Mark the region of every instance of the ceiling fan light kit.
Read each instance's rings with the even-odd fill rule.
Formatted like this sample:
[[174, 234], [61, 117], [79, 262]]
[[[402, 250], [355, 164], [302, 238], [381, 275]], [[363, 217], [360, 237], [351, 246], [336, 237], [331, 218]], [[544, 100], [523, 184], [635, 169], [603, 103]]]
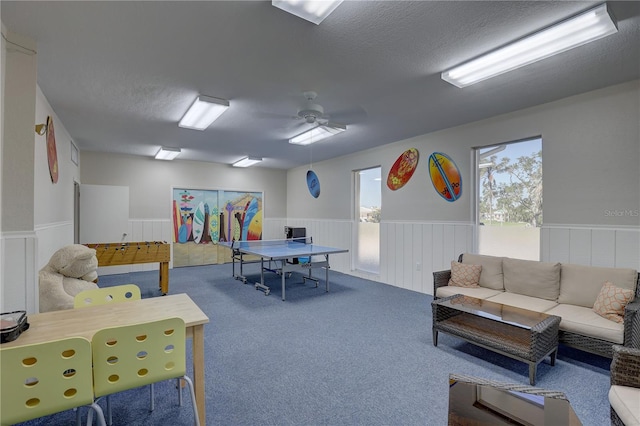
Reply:
[[290, 139], [288, 143], [300, 145], [308, 145], [340, 133], [346, 130], [346, 125], [343, 125], [335, 123], [328, 123], [319, 125], [300, 134]]
[[258, 163], [262, 161], [263, 159], [259, 157], [254, 157], [248, 156], [232, 164], [233, 167], [248, 167]]
[[272, 5], [278, 8], [317, 25], [319, 24], [342, 3], [343, 0], [272, 0]]
[[201, 95], [195, 100], [178, 124], [179, 127], [203, 131], [207, 128], [229, 108], [229, 101], [222, 99]]
[[556, 24], [455, 67], [442, 73], [440, 78], [456, 86], [462, 88], [507, 72], [610, 35], [618, 31], [615, 21], [605, 3]]
[[181, 148], [165, 147], [161, 147], [155, 156], [155, 159], [160, 160], [172, 160], [179, 156], [181, 152]]

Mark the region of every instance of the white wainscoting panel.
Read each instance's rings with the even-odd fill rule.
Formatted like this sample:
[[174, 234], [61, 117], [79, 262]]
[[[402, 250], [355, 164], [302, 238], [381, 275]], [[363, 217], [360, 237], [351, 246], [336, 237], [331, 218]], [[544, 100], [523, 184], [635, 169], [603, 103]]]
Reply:
[[73, 244], [74, 231], [73, 226], [73, 221], [61, 222], [35, 226], [35, 232], [37, 240], [37, 253], [36, 268], [38, 271], [48, 263], [50, 259], [56, 251], [65, 246]]
[[616, 243], [615, 248], [616, 257], [615, 262], [615, 267], [622, 267], [633, 268], [640, 271], [640, 229], [636, 230], [616, 230], [615, 236]]
[[388, 284], [422, 293], [433, 294], [433, 272], [450, 268], [450, 262], [458, 257], [462, 253], [471, 251], [473, 236], [473, 228], [471, 224], [463, 223], [427, 223], [405, 222], [381, 222], [381, 252], [379, 281]]
[[591, 266], [632, 268], [640, 271], [640, 228], [629, 227], [621, 228], [605, 228], [596, 226], [574, 225], [543, 225], [541, 232], [541, 261], [581, 264]]
[[37, 249], [37, 240], [35, 232], [5, 232], [1, 238], [2, 250], [4, 257], [3, 261], [2, 298], [0, 305], [2, 312], [18, 310], [26, 310], [28, 314], [38, 313], [38, 279], [36, 267]]
[[611, 249], [615, 247], [615, 232], [610, 232], [610, 230], [595, 229], [591, 231], [591, 266], [607, 267], [615, 264], [615, 250]]

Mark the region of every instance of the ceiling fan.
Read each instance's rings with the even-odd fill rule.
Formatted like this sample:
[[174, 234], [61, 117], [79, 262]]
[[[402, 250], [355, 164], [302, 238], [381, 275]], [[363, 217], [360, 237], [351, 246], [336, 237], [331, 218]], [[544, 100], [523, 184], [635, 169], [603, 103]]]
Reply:
[[307, 91], [303, 93], [306, 100], [305, 105], [297, 111], [297, 118], [304, 120], [304, 123], [313, 125], [313, 127], [289, 139], [289, 143], [303, 145], [307, 145], [318, 141], [327, 137], [332, 136], [346, 130], [346, 125], [330, 122], [328, 116], [324, 114], [324, 108], [315, 102], [315, 98], [317, 97], [317, 93], [312, 91]]

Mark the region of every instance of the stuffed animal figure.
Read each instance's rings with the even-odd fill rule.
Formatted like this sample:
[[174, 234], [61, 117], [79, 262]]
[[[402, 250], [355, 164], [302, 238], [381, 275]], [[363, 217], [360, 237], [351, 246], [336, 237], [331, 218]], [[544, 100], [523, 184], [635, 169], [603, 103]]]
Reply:
[[98, 262], [95, 250], [79, 244], [72, 244], [64, 247], [55, 252], [47, 265], [39, 271], [39, 311], [44, 312], [74, 308], [74, 296], [83, 290], [99, 288], [96, 283], [98, 276], [97, 272]]

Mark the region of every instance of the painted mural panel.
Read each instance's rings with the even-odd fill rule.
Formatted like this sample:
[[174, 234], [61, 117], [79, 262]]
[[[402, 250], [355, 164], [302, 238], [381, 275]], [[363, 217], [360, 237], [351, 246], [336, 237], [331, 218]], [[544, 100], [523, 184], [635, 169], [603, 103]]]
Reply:
[[174, 249], [173, 259], [174, 267], [221, 263], [225, 261], [227, 248], [218, 248], [218, 243], [234, 240], [256, 240], [262, 238], [262, 193], [234, 191], [189, 189], [185, 188], [174, 188], [172, 196], [173, 235]]

